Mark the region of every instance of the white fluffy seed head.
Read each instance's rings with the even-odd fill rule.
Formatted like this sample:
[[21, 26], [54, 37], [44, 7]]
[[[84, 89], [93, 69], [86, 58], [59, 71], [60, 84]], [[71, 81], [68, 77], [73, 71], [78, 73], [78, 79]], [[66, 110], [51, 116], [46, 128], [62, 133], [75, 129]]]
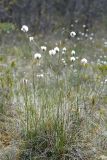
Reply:
[[105, 83], [107, 83], [107, 79], [105, 79]]
[[78, 20], [75, 20], [75, 23], [78, 23]]
[[89, 38], [92, 42], [93, 38], [93, 37], [89, 37]]
[[35, 61], [36, 60], [40, 60], [41, 58], [41, 54], [39, 53], [35, 53], [34, 56]]
[[88, 62], [86, 58], [82, 58], [84, 59], [81, 59], [81, 64], [86, 65]]
[[29, 40], [30, 42], [34, 40], [34, 37], [29, 37]]
[[80, 58], [78, 57], [74, 57], [78, 60]]
[[86, 26], [87, 25], [83, 24], [83, 28], [86, 28]]
[[70, 54], [74, 56], [76, 52], [74, 51], [76, 50], [72, 50], [71, 52], [72, 53]]
[[66, 63], [65, 59], [61, 58], [63, 59], [61, 59], [64, 64]]
[[78, 42], [80, 39], [80, 37], [77, 37]]
[[70, 57], [70, 61], [73, 62], [77, 59], [74, 57]]
[[91, 36], [94, 36], [94, 33], [91, 33]]
[[60, 47], [55, 47], [54, 50], [57, 54], [60, 50], [59, 49], [59, 48]]
[[80, 34], [83, 36], [86, 34], [83, 32]]
[[70, 36], [74, 38], [76, 36], [76, 32], [72, 31], [71, 33], [70, 31]]
[[47, 47], [45, 46], [41, 46], [41, 49], [44, 53], [47, 49]]
[[29, 29], [27, 25], [23, 25], [21, 28], [21, 31], [26, 32], [28, 32]]
[[52, 56], [56, 54], [55, 50], [54, 49], [50, 49], [52, 50], [49, 50], [49, 55], [51, 55]]
[[88, 36], [88, 34], [85, 34], [86, 39]]
[[105, 40], [104, 44], [107, 45], [107, 42]]
[[63, 56], [66, 52], [64, 51], [62, 51]]
[[65, 46], [62, 50], [64, 52], [68, 51], [67, 50]]
[[45, 76], [42, 74], [37, 74], [38, 79], [39, 78], [43, 78]]
[[27, 79], [23, 79], [22, 81], [24, 85], [27, 85], [28, 81]]

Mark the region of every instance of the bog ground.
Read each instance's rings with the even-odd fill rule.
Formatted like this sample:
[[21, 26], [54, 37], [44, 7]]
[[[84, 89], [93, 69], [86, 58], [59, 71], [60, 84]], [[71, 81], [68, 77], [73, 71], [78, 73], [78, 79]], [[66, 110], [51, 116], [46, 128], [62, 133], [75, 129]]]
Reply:
[[87, 30], [84, 34], [83, 29], [76, 31], [72, 29], [68, 30], [64, 28], [54, 34], [46, 35], [45, 37], [42, 35], [37, 35], [33, 36], [29, 32], [29, 28], [26, 26], [22, 26], [21, 30], [15, 30], [11, 31], [7, 28], [1, 33], [0, 46], [0, 159], [3, 160], [76, 160], [107, 160], [107, 41], [106, 36], [103, 31], [97, 33], [91, 30]]

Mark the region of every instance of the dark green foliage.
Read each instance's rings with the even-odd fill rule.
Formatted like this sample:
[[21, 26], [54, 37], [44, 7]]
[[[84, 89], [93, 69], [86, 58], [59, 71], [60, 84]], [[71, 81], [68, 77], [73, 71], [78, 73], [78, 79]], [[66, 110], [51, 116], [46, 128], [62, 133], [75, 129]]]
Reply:
[[107, 7], [107, 1], [105, 0], [56, 0], [51, 1], [49, 0], [1, 0], [0, 3], [0, 21], [3, 22], [12, 22], [16, 24], [20, 27], [24, 24], [28, 25], [30, 27], [30, 31], [36, 31], [36, 32], [40, 31], [43, 33], [49, 31], [51, 31], [56, 28], [60, 25], [65, 23], [67, 27], [68, 26], [72, 23], [73, 23], [75, 19], [79, 19], [79, 24], [83, 23], [87, 25], [87, 27], [91, 27], [97, 22], [101, 23], [101, 20], [104, 14], [106, 18], [107, 11], [106, 13]]

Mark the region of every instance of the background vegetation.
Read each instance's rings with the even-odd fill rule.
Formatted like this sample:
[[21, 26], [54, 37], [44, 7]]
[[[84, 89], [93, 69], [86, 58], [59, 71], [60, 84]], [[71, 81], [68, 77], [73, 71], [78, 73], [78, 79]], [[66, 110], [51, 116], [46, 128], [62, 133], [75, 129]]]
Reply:
[[11, 22], [21, 27], [21, 25], [25, 24], [29, 26], [30, 27], [30, 31], [39, 32], [48, 32], [54, 30], [62, 25], [68, 27], [73, 23], [75, 19], [79, 19], [79, 24], [84, 24], [88, 26], [86, 27], [92, 27], [97, 25], [101, 25], [103, 23], [107, 26], [106, 20], [107, 14], [107, 1], [105, 0], [52, 0], [54, 1], [46, 0], [35, 0], [37, 1], [31, 0], [1, 0], [0, 3], [0, 21], [3, 22]]
[[[106, 20], [107, 0], [22, 0], [1, 0], [0, 3], [0, 160], [107, 160], [107, 41], [106, 28], [107, 24]], [[21, 30], [22, 25], [26, 25], [29, 27], [29, 31], [25, 33]], [[50, 51], [55, 51], [57, 46], [57, 51], [52, 55]], [[72, 31], [77, 35], [74, 36], [70, 36]], [[40, 58], [36, 58], [37, 54], [39, 54]], [[85, 64], [81, 61], [85, 59]], [[43, 46], [45, 46], [45, 50], [43, 50]]]

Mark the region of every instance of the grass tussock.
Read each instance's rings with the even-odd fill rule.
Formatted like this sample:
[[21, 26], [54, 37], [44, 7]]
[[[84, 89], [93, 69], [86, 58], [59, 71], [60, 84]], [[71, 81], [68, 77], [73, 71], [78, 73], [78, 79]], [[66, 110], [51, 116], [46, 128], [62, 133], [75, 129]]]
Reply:
[[[101, 160], [106, 158], [107, 144], [107, 111], [106, 107], [107, 97], [107, 58], [105, 52], [106, 47], [102, 41], [94, 37], [90, 38], [90, 36], [79, 39], [76, 37], [61, 40], [45, 42], [42, 38], [34, 37], [29, 39], [29, 35], [27, 33], [23, 36], [19, 34], [15, 40], [16, 44], [12, 42], [11, 45], [2, 43], [0, 58], [0, 155], [2, 159], [15, 160], [59, 160]], [[21, 38], [21, 42], [16, 41]]]

